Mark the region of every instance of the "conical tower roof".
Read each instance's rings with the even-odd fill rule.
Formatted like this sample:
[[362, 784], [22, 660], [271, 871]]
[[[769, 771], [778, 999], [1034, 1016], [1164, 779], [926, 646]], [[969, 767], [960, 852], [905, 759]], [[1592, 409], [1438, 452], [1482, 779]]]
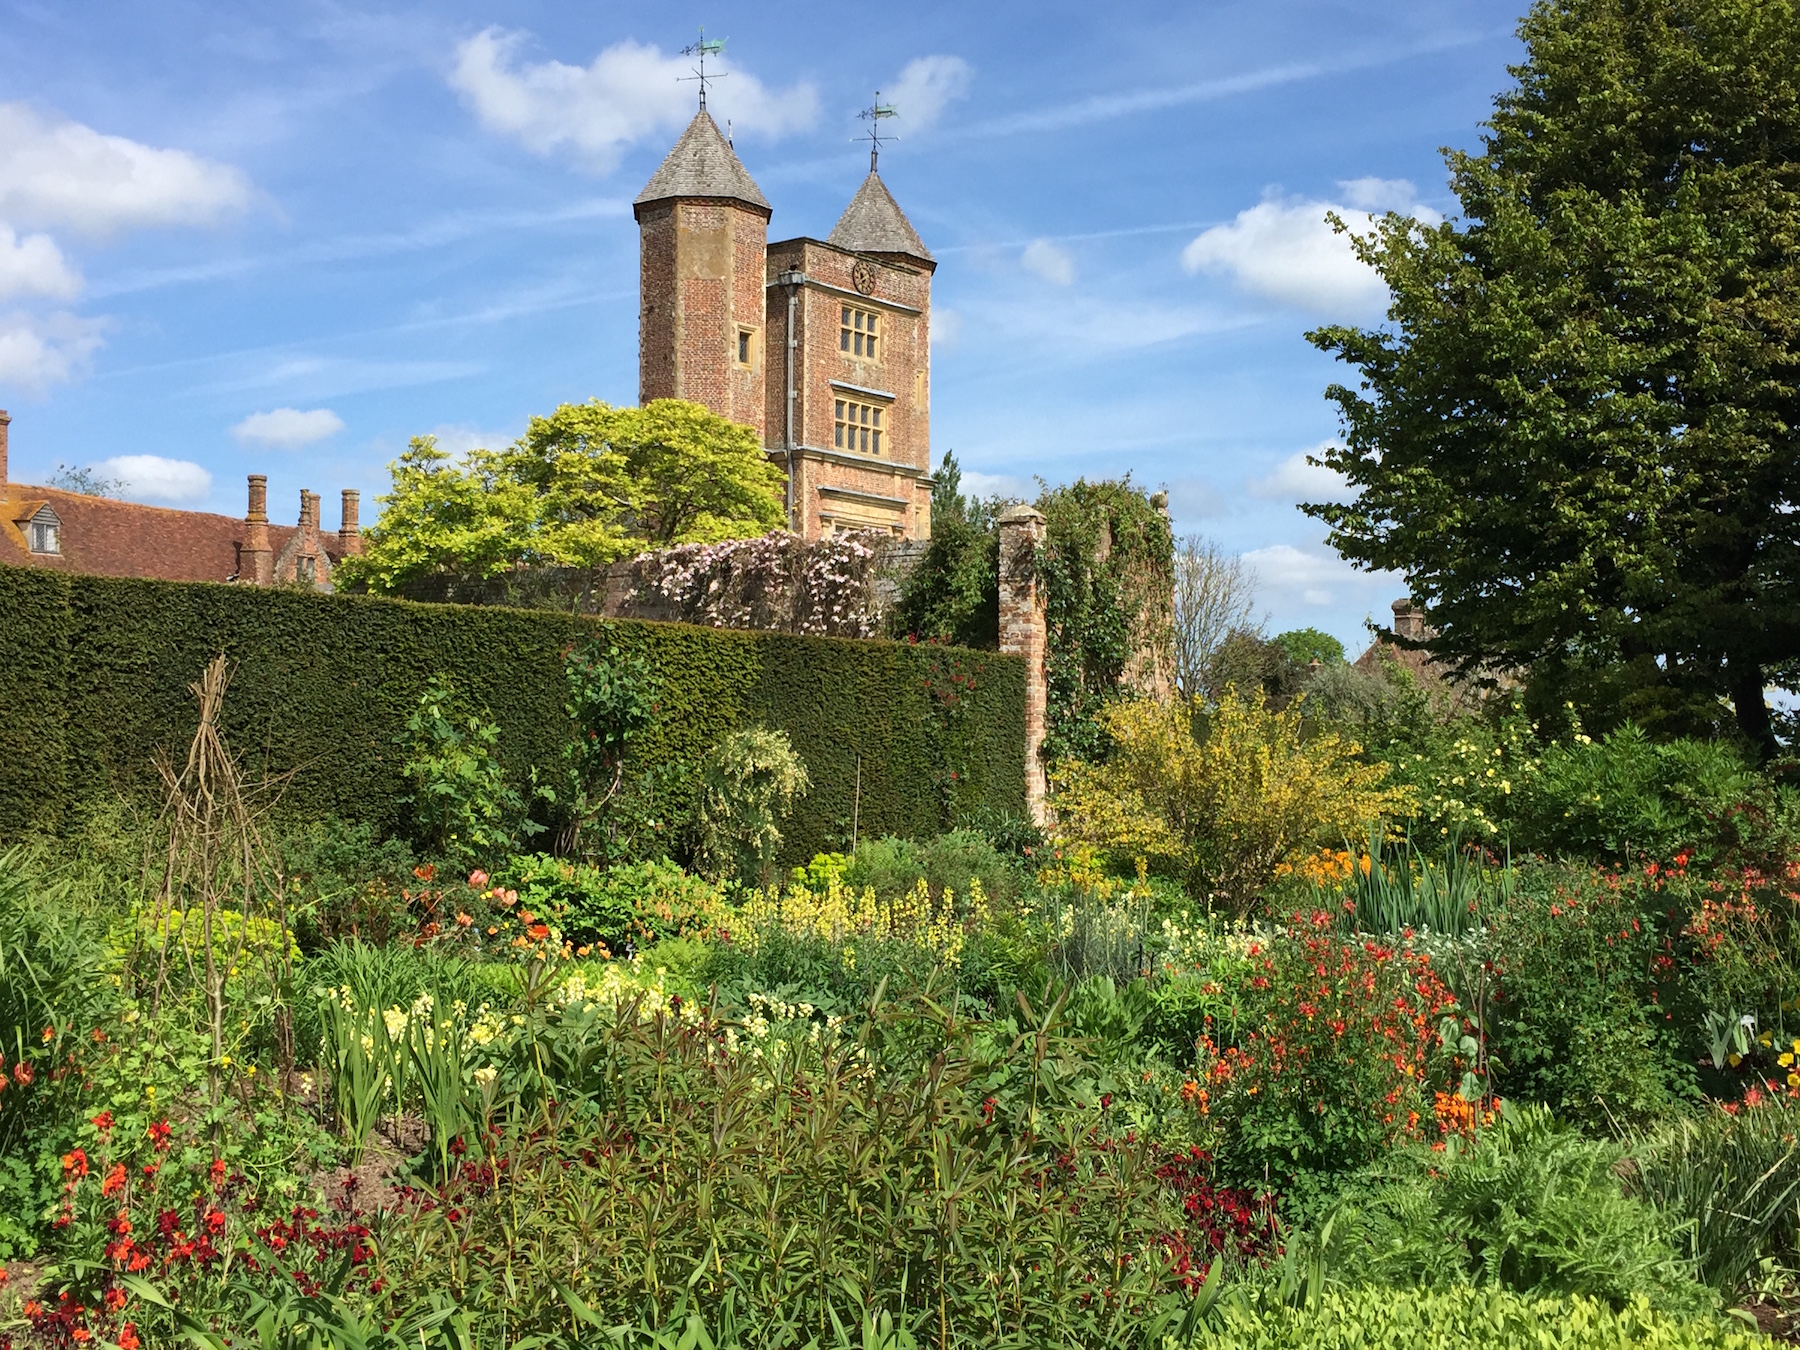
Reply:
[[899, 254], [934, 264], [934, 259], [877, 173], [873, 168], [827, 239], [830, 244], [853, 252]]
[[735, 200], [772, 213], [771, 207], [708, 112], [702, 107], [634, 202], [634, 208], [658, 201], [679, 198], [713, 198]]

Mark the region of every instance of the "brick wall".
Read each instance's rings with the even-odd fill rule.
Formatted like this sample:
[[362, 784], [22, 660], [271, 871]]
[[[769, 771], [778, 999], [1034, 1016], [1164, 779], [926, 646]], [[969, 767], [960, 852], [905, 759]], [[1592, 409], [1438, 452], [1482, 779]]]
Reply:
[[1033, 822], [1043, 826], [1048, 820], [1046, 771], [1043, 756], [1047, 711], [1047, 617], [1041, 582], [1037, 579], [1034, 554], [1045, 537], [1045, 517], [1032, 506], [1020, 503], [1000, 516], [999, 636], [1001, 653], [1022, 657], [1025, 664], [1024, 752], [1027, 809]]

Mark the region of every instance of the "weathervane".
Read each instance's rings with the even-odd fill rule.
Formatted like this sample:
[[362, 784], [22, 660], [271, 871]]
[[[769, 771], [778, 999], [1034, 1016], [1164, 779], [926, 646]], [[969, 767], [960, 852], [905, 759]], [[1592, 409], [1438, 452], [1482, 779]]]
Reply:
[[698, 81], [699, 87], [699, 107], [703, 112], [707, 106], [707, 92], [708, 82], [728, 77], [729, 71], [710, 75], [706, 72], [705, 63], [708, 56], [723, 56], [727, 39], [705, 39], [703, 26], [700, 30], [700, 41], [683, 49], [681, 55], [697, 57], [697, 65], [693, 68], [694, 74], [689, 77], [678, 77], [678, 82]]
[[871, 172], [876, 172], [880, 147], [883, 141], [896, 141], [901, 138], [892, 135], [884, 137], [879, 130], [882, 120], [899, 116], [897, 108], [890, 104], [883, 104], [880, 100], [880, 94], [877, 89], [873, 106], [858, 113], [859, 118], [869, 121], [871, 125], [866, 137], [856, 138], [869, 140], [871, 144]]

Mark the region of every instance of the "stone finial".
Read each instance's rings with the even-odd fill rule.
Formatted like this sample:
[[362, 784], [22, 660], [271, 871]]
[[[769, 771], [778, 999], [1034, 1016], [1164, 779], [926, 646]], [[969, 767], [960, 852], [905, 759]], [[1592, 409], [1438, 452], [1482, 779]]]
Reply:
[[1000, 540], [999, 613], [1000, 651], [1021, 657], [1025, 663], [1025, 777], [1027, 809], [1033, 822], [1041, 826], [1048, 822], [1047, 779], [1042, 753], [1047, 723], [1047, 623], [1045, 598], [1032, 556], [1045, 535], [1045, 516], [1031, 505], [1021, 502], [1007, 509], [998, 519]]

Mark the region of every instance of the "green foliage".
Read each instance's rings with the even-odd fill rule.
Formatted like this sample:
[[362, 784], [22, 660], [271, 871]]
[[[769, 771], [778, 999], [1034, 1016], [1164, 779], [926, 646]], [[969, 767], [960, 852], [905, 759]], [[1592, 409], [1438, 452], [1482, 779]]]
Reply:
[[934, 896], [948, 888], [959, 894], [968, 893], [971, 882], [978, 881], [991, 901], [1004, 906], [1019, 896], [1023, 885], [1019, 867], [999, 853], [984, 836], [973, 831], [958, 829], [925, 841], [916, 842], [893, 837], [862, 840], [842, 876], [844, 885], [854, 888], [870, 887], [883, 898], [905, 895], [922, 879]]
[[1272, 640], [1294, 666], [1304, 667], [1316, 660], [1323, 665], [1343, 664], [1346, 660], [1345, 647], [1338, 639], [1316, 628], [1306, 627], [1277, 634]]
[[1800, 424], [1800, 108], [1791, 79], [1800, 62], [1800, 14], [1791, 0], [1538, 0], [1520, 27], [1527, 54], [1486, 128], [1483, 153], [1449, 155], [1460, 218], [1431, 227], [1390, 215], [1358, 249], [1393, 291], [1388, 328], [1323, 328], [1310, 338], [1354, 368], [1367, 393], [1334, 385], [1345, 441], [1321, 456], [1357, 490], [1354, 501], [1306, 508], [1332, 525], [1331, 544], [1364, 567], [1402, 569], [1439, 630], [1431, 649], [1446, 658], [1527, 667], [1546, 705], [1574, 695], [1595, 726], [1628, 717], [1665, 734], [1710, 728], [1729, 697], [1744, 737], [1764, 755], [1775, 749], [1762, 689], [1800, 661], [1797, 583], [1786, 563], [1800, 526], [1780, 504], [1798, 493], [1792, 428]]
[[717, 929], [723, 918], [723, 899], [718, 887], [663, 859], [603, 868], [540, 855], [512, 858], [494, 877], [517, 890], [521, 906], [553, 923], [577, 948], [598, 944], [619, 956], [661, 941]]
[[1372, 1192], [1355, 1200], [1354, 1219], [1339, 1218], [1339, 1226], [1355, 1235], [1350, 1251], [1336, 1258], [1370, 1282], [1406, 1287], [1443, 1288], [1471, 1284], [1536, 1295], [1584, 1295], [1621, 1309], [1640, 1299], [1665, 1312], [1705, 1312], [1716, 1306], [1671, 1246], [1671, 1222], [1655, 1208], [1623, 1193], [1618, 1171], [1625, 1149], [1587, 1138], [1538, 1107], [1507, 1112], [1507, 1118], [1469, 1139], [1452, 1133], [1438, 1150], [1416, 1147], [1396, 1153], [1371, 1170]]
[[[800, 862], [826, 847], [851, 815], [860, 765], [860, 819], [866, 833], [932, 836], [953, 823], [955, 810], [1023, 813], [1023, 666], [1013, 657], [894, 644], [617, 621], [601, 624], [546, 612], [413, 604], [378, 599], [67, 575], [26, 568], [0, 568], [0, 609], [31, 629], [30, 643], [8, 648], [0, 670], [0, 747], [0, 836], [79, 817], [120, 795], [137, 804], [157, 799], [156, 749], [185, 747], [194, 723], [189, 685], [212, 656], [223, 650], [238, 671], [224, 715], [227, 738], [293, 777], [282, 798], [287, 812], [397, 828], [404, 785], [395, 744], [432, 675], [443, 673], [501, 729], [499, 747], [509, 783], [525, 783], [531, 768], [556, 766], [569, 733], [563, 653], [593, 633], [649, 664], [660, 692], [658, 721], [634, 743], [629, 778], [647, 766], [693, 764], [737, 726], [761, 725], [785, 731], [816, 785], [783, 830], [788, 861]], [[960, 664], [959, 718], [944, 722], [927, 687], [928, 673], [947, 655]], [[679, 804], [680, 783], [653, 787], [643, 815], [662, 820]], [[955, 771], [956, 799], [947, 804], [938, 785]]]
[[591, 641], [570, 651], [564, 660], [569, 695], [564, 707], [574, 731], [563, 752], [569, 780], [560, 813], [566, 822], [557, 843], [562, 854], [580, 851], [583, 830], [593, 827], [623, 785], [628, 753], [633, 742], [652, 724], [656, 709], [654, 676], [642, 655], [625, 655], [617, 645]]
[[1677, 1245], [1705, 1283], [1729, 1298], [1741, 1295], [1768, 1265], [1793, 1269], [1800, 1252], [1800, 1136], [1795, 1105], [1780, 1098], [1766, 1097], [1733, 1110], [1714, 1107], [1670, 1122], [1634, 1147], [1628, 1179], [1634, 1192], [1656, 1206], [1672, 1224]]
[[1489, 1289], [1460, 1288], [1442, 1291], [1395, 1289], [1375, 1285], [1361, 1288], [1329, 1288], [1305, 1306], [1256, 1306], [1226, 1298], [1192, 1345], [1212, 1350], [1465, 1350], [1474, 1345], [1490, 1350], [1755, 1350], [1767, 1342], [1751, 1330], [1712, 1318], [1684, 1318], [1662, 1313], [1641, 1297], [1617, 1312], [1602, 1301], [1582, 1297], [1538, 1298]]
[[1547, 1103], [1565, 1117], [1604, 1128], [1610, 1121], [1653, 1119], [1696, 1092], [1692, 1068], [1679, 1052], [1676, 990], [1671, 968], [1661, 960], [1670, 919], [1667, 898], [1655, 887], [1629, 875], [1620, 877], [1535, 864], [1519, 867], [1510, 902], [1492, 912], [1485, 947], [1498, 985], [1488, 1021], [1499, 1092], [1509, 1099]]
[[1107, 739], [1097, 720], [1100, 710], [1128, 689], [1140, 652], [1167, 648], [1175, 547], [1168, 518], [1129, 479], [1091, 483], [1084, 480], [1042, 492], [1035, 506], [1045, 515], [1045, 539], [1035, 563], [1044, 589], [1048, 635], [1046, 663], [1047, 709], [1044, 757], [1051, 764], [1066, 758], [1098, 758], [1107, 750]]
[[999, 542], [995, 521], [1003, 505], [997, 497], [986, 501], [963, 498], [959, 489], [961, 474], [952, 453], [947, 451], [933, 488], [931, 537], [924, 554], [904, 578], [890, 626], [896, 636], [988, 649], [998, 647], [998, 598]]
[[1142, 1347], [1174, 1324], [1184, 1304], [1161, 1245], [1185, 1220], [1156, 1175], [1154, 1152], [1139, 1140], [1095, 1141], [1103, 1122], [1092, 1070], [1051, 1012], [1031, 1013], [992, 1037], [936, 1009], [948, 991], [931, 987], [899, 1005], [875, 1004], [856, 1032], [825, 1027], [810, 1010], [765, 999], [760, 1023], [730, 1028], [738, 1053], [719, 1054], [720, 1028], [630, 1001], [593, 1016], [569, 1004], [550, 1054], [563, 1098], [591, 1105], [522, 1118], [492, 1145], [509, 1158], [504, 1189], [466, 1188], [449, 1223], [441, 1210], [417, 1218], [411, 1241], [386, 1247], [382, 1273], [392, 1288], [441, 1287], [478, 1320], [477, 1334], [507, 1344], [530, 1334], [592, 1337], [601, 1326], [681, 1326], [690, 1313], [715, 1330], [728, 1318], [738, 1345], [836, 1345], [834, 1323], [886, 1318], [923, 1344], [950, 1347]]
[[701, 791], [696, 817], [697, 853], [713, 876], [755, 883], [773, 865], [782, 841], [781, 826], [797, 799], [804, 796], [812, 785], [805, 768], [784, 733], [760, 728], [733, 731], [706, 756], [701, 765]]
[[1487, 912], [1509, 900], [1513, 880], [1510, 866], [1490, 867], [1455, 840], [1448, 841], [1439, 857], [1415, 846], [1409, 836], [1396, 845], [1387, 844], [1378, 827], [1371, 832], [1367, 853], [1350, 859], [1350, 871], [1343, 888], [1341, 911], [1353, 931], [1397, 937], [1408, 931], [1425, 931], [1456, 939], [1483, 925]]
[[500, 727], [463, 703], [449, 679], [433, 675], [398, 740], [404, 756], [400, 772], [411, 791], [399, 798], [422, 845], [433, 853], [464, 864], [487, 861], [512, 849], [516, 838], [536, 833], [542, 828], [527, 819], [525, 798], [509, 784], [498, 754]]
[[366, 532], [363, 555], [342, 561], [333, 576], [338, 586], [392, 594], [433, 573], [482, 580], [524, 564], [546, 564], [594, 571], [641, 548], [755, 536], [784, 524], [781, 473], [762, 452], [752, 432], [689, 402], [659, 399], [642, 408], [614, 408], [599, 402], [561, 406], [549, 417], [534, 417], [521, 441], [505, 451], [472, 450], [458, 466], [428, 437], [418, 437], [391, 470], [394, 483], [379, 521]]

